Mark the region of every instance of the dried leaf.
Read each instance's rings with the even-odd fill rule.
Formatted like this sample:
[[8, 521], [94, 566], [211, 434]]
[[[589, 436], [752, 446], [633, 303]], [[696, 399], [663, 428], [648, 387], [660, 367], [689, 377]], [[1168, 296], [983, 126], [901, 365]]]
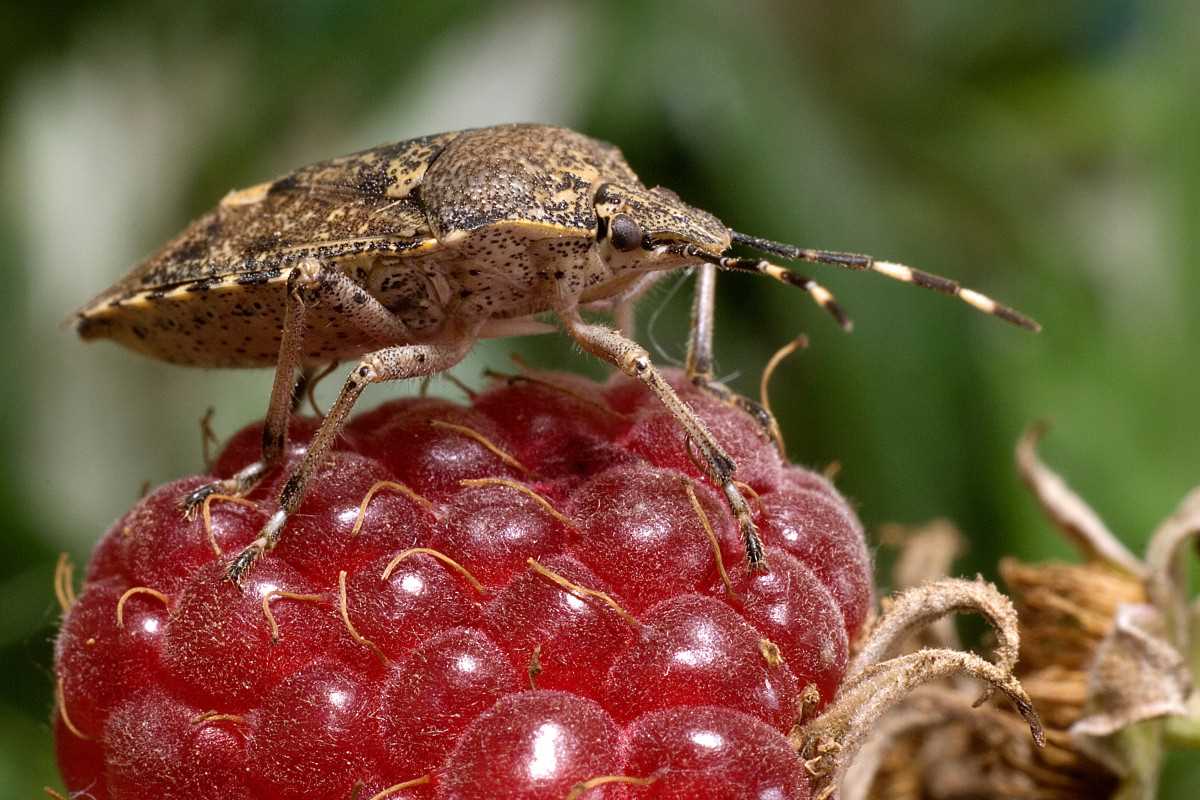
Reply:
[[1026, 721], [1037, 745], [1044, 746], [1045, 738], [1041, 723], [1027, 694], [1012, 674], [971, 653], [941, 649], [928, 649], [901, 656], [865, 668], [852, 685], [844, 687], [822, 715], [794, 730], [790, 738], [812, 774], [819, 779], [816, 783], [824, 787], [815, 797], [825, 797], [842, 782], [849, 766], [883, 715], [924, 684], [950, 677], [963, 675], [973, 677], [1003, 692]]
[[1188, 581], [1183, 549], [1188, 540], [1200, 534], [1200, 488], [1192, 490], [1182, 501], [1176, 511], [1161, 524], [1152, 537], [1147, 549], [1146, 559], [1149, 574], [1146, 582], [1148, 595], [1167, 621], [1169, 636], [1182, 652], [1187, 652], [1189, 645]]
[[1088, 699], [1081, 717], [1070, 729], [1072, 735], [1086, 739], [1102, 738], [1142, 721], [1170, 715], [1185, 715], [1192, 680], [1183, 656], [1167, 641], [1165, 621], [1157, 608], [1147, 604], [1131, 605], [1119, 607], [1111, 632], [1097, 648], [1088, 681]]
[[981, 614], [993, 626], [997, 640], [994, 663], [1003, 673], [1011, 673], [1017, 661], [1019, 640], [1017, 617], [1012, 603], [991, 584], [979, 579], [973, 581], [946, 578], [904, 591], [892, 600], [884, 614], [872, 630], [870, 636], [847, 669], [841, 692], [850, 691], [865, 670], [884, 659], [915, 631], [952, 613], [973, 612]]
[[1018, 471], [1050, 519], [1057, 524], [1071, 542], [1089, 560], [1097, 560], [1139, 577], [1146, 575], [1142, 562], [1113, 535], [1093, 509], [1068, 486], [1061, 476], [1045, 465], [1036, 454], [1036, 446], [1048, 428], [1045, 422], [1030, 426], [1015, 446]]

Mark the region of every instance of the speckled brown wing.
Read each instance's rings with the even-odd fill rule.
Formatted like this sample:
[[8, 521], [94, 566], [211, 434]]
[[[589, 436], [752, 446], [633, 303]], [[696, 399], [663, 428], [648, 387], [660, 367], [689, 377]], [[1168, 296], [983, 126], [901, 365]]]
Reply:
[[[432, 235], [416, 192], [428, 166], [457, 134], [449, 133], [384, 146], [302, 168], [278, 180], [229, 193], [220, 204], [78, 312], [78, 331], [84, 339], [110, 338], [153, 357], [179, 363], [212, 366], [256, 366], [274, 363], [283, 311], [283, 287], [289, 268], [308, 256], [333, 264], [347, 263], [372, 253], [400, 253], [428, 246]], [[330, 315], [327, 319], [314, 318], [310, 327], [316, 332], [311, 357], [347, 357], [363, 351]], [[319, 340], [342, 333], [343, 346]]]
[[283, 178], [229, 193], [216, 208], [192, 223], [179, 235], [83, 310], [88, 311], [99, 301], [127, 298], [140, 292], [159, 290], [197, 282], [222, 282], [242, 275], [247, 282], [276, 276], [279, 269], [310, 255], [330, 260], [373, 251], [403, 252], [429, 237], [430, 232], [414, 189], [419, 186], [428, 166], [457, 132], [386, 145], [299, 169]]

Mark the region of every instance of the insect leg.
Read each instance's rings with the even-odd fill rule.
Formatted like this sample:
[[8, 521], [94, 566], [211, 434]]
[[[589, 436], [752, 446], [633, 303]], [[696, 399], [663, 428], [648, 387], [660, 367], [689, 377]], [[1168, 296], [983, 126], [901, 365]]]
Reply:
[[713, 377], [713, 344], [715, 321], [715, 298], [716, 266], [710, 263], [704, 263], [696, 267], [695, 285], [690, 324], [690, 331], [686, 361], [686, 370], [689, 377], [695, 383], [698, 379], [710, 382]]
[[689, 380], [700, 389], [727, 404], [734, 405], [752, 417], [782, 453], [783, 449], [782, 436], [776, 420], [770, 412], [758, 403], [730, 390], [714, 379], [714, 367], [713, 343], [715, 324], [715, 301], [716, 265], [704, 263], [697, 267], [686, 362], [686, 369]]
[[558, 313], [568, 332], [583, 349], [616, 366], [628, 375], [642, 381], [654, 393], [683, 428], [686, 436], [696, 447], [711, 479], [721, 488], [737, 520], [750, 567], [760, 569], [765, 567], [763, 547], [753, 522], [748, 505], [734, 483], [736, 465], [715, 439], [702, 421], [689, 406], [680, 399], [674, 390], [653, 365], [646, 350], [635, 342], [608, 328], [584, 322], [575, 309]]
[[450, 369], [465, 356], [474, 341], [474, 334], [464, 335], [456, 340], [443, 344], [406, 345], [383, 348], [364, 356], [348, 376], [338, 396], [310, 443], [302, 461], [285, 483], [279, 497], [278, 510], [270, 517], [257, 538], [237, 555], [228, 567], [227, 576], [236, 584], [262, 554], [273, 548], [280, 538], [288, 518], [301, 504], [311, 479], [325, 461], [351, 410], [364, 389], [370, 384], [430, 375]]
[[956, 297], [982, 312], [996, 316], [1010, 323], [1038, 332], [1042, 328], [1038, 323], [1015, 310], [971, 289], [962, 286], [957, 281], [897, 263], [879, 260], [867, 255], [834, 251], [808, 249], [734, 232], [732, 236], [734, 243], [741, 244], [755, 250], [805, 262], [828, 264], [855, 271], [872, 271], [893, 279]]
[[404, 341], [409, 333], [405, 325], [364, 289], [339, 270], [326, 266], [316, 259], [310, 258], [301, 262], [288, 274], [286, 307], [278, 360], [263, 432], [261, 457], [230, 478], [200, 487], [186, 496], [182, 504], [186, 513], [193, 514], [207, 496], [216, 492], [238, 496], [248, 493], [267, 471], [280, 462], [286, 449], [288, 424], [295, 390], [295, 373], [302, 364], [302, 345], [306, 307], [325, 302], [336, 304], [348, 321], [362, 332], [382, 343]]
[[613, 312], [613, 318], [617, 329], [626, 337], [633, 337], [636, 332], [636, 321], [634, 303], [632, 300], [627, 300], [616, 305]]
[[186, 516], [192, 516], [208, 496], [215, 493], [237, 496], [248, 494], [267, 471], [280, 461], [286, 446], [288, 419], [294, 408], [295, 398], [300, 391], [294, 377], [300, 362], [305, 310], [304, 282], [316, 280], [321, 266], [316, 265], [307, 269], [303, 266], [290, 273], [287, 280], [285, 314], [278, 359], [262, 435], [261, 459], [246, 466], [230, 478], [212, 482], [189, 492], [180, 502]]
[[293, 415], [298, 412], [305, 398], [310, 393], [313, 379], [317, 371], [315, 367], [306, 366], [301, 369], [300, 373], [293, 386], [290, 404], [290, 411]]

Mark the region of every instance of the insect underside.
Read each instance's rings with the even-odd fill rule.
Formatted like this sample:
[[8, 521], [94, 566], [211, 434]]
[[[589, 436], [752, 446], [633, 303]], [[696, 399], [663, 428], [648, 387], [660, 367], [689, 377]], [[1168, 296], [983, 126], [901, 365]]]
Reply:
[[302, 168], [280, 179], [234, 192], [77, 314], [77, 329], [84, 339], [108, 338], [155, 358], [197, 366], [276, 366], [259, 460], [232, 477], [200, 488], [182, 500], [186, 509], [196, 509], [210, 494], [244, 495], [282, 459], [297, 371], [357, 358], [303, 459], [284, 484], [276, 510], [255, 541], [233, 559], [227, 574], [236, 581], [278, 541], [359, 396], [369, 384], [433, 375], [457, 365], [478, 338], [547, 331], [554, 321], [583, 348], [644, 383], [677, 419], [709, 477], [722, 491], [738, 523], [751, 567], [764, 566], [764, 554], [746, 502], [735, 483], [736, 465], [627, 332], [583, 320], [580, 308], [612, 312], [618, 320], [631, 320], [630, 305], [655, 280], [670, 271], [696, 267], [697, 281], [686, 371], [695, 384], [750, 411], [769, 429], [769, 415], [752, 403], [738, 399], [713, 380], [712, 353], [716, 270], [758, 273], [803, 289], [845, 327], [850, 325], [830, 293], [813, 280], [763, 260], [724, 255], [735, 244], [795, 260], [866, 270], [956, 296], [980, 310], [1029, 328], [1037, 325], [1011, 309], [945, 278], [865, 256], [799, 248], [733, 232], [709, 213], [688, 206], [667, 189], [646, 189], [615, 147], [559, 127], [509, 125], [434, 135], [380, 147]]

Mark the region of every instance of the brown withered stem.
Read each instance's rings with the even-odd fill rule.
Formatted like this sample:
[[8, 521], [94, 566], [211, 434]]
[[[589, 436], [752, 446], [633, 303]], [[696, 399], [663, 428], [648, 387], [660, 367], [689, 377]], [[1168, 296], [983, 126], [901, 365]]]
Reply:
[[[972, 690], [958, 682], [925, 688], [911, 694], [874, 728], [840, 781], [842, 800], [942, 798], [1080, 798], [1150, 800], [1155, 796], [1163, 753], [1171, 746], [1200, 748], [1200, 701], [1192, 683], [1200, 663], [1196, 634], [1200, 626], [1200, 604], [1189, 606], [1183, 559], [1186, 544], [1200, 534], [1200, 490], [1193, 490], [1152, 536], [1145, 558], [1140, 560], [1113, 535], [1094, 511], [1039, 459], [1035, 448], [1046, 426], [1031, 427], [1016, 446], [1018, 470], [1049, 518], [1081, 554], [1083, 564], [1026, 564], [1010, 558], [1000, 562], [1000, 573], [1011, 591], [1019, 619], [1020, 667], [1015, 674], [1046, 722], [1046, 748], [1032, 748], [1021, 718], [998, 705], [972, 710]], [[930, 578], [926, 571], [900, 575], [901, 564], [937, 564], [928, 551], [935, 540], [949, 553], [957, 548], [952, 539], [921, 532], [906, 536], [903, 547], [924, 547], [923, 554], [902, 553], [896, 575], [899, 586]]]
[[[847, 798], [847, 778], [863, 747], [880, 730], [889, 711], [905, 704], [923, 686], [948, 679], [974, 678], [990, 690], [1000, 690], [1028, 725], [1028, 739], [1039, 747], [1045, 743], [1041, 723], [1028, 695], [1012, 673], [1019, 648], [1018, 624], [1012, 605], [992, 585], [980, 580], [944, 579], [909, 588], [885, 604], [884, 614], [876, 621], [848, 669], [844, 682], [820, 716], [803, 722], [792, 731], [790, 739], [813, 778], [815, 797], [822, 800], [838, 792]], [[934, 647], [886, 658], [905, 641], [955, 612], [978, 612], [994, 627], [996, 642], [994, 664], [973, 653], [945, 647]], [[876, 745], [865, 758], [878, 762], [882, 750]]]

